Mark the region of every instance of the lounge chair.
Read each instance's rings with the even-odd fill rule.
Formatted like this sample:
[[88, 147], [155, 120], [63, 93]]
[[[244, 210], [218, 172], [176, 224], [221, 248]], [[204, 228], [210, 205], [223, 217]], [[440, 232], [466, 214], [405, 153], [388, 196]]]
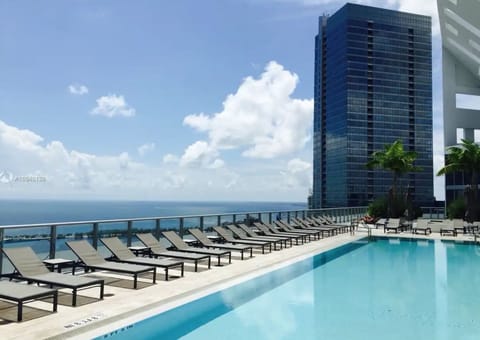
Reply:
[[310, 240], [310, 235], [303, 233], [300, 231], [289, 232], [286, 229], [278, 228], [276, 223], [271, 224], [264, 222], [263, 221], [263, 225], [268, 228], [271, 232], [278, 235], [279, 236], [287, 236], [300, 237], [300, 241], [301, 239], [303, 244]]
[[113, 237], [109, 238], [102, 238], [101, 241], [114, 256], [119, 262], [123, 262], [127, 263], [145, 265], [149, 266], [153, 266], [165, 269], [165, 280], [168, 281], [169, 277], [169, 269], [174, 268], [178, 268], [181, 272], [181, 277], [185, 276], [184, 275], [184, 263], [178, 260], [174, 261], [166, 258], [162, 259], [154, 258], [138, 257], [126, 246], [122, 243], [118, 237]]
[[412, 228], [412, 233], [415, 234], [423, 233], [425, 235], [431, 234], [432, 232], [431, 227], [428, 226], [429, 220], [423, 219], [417, 219], [416, 226]]
[[310, 235], [306, 233], [302, 233], [301, 231], [297, 231], [297, 230], [291, 232], [286, 229], [278, 227], [276, 223], [271, 224], [264, 222], [263, 221], [263, 225], [268, 228], [271, 232], [280, 236], [289, 236], [298, 237], [302, 240], [302, 244], [306, 243], [306, 242], [310, 241]]
[[49, 270], [41, 261], [30, 247], [20, 247], [16, 248], [3, 248], [2, 250], [8, 259], [12, 264], [19, 275], [15, 277], [26, 281], [64, 288], [72, 289], [72, 306], [77, 306], [77, 290], [99, 285], [100, 289], [100, 299], [103, 299], [104, 295], [104, 280], [100, 279], [94, 279], [51, 272]]
[[463, 234], [467, 233], [466, 232], [465, 223], [463, 219], [453, 219], [453, 227], [457, 234], [460, 232]]
[[249, 236], [241, 229], [235, 225], [231, 224], [226, 226], [234, 235], [240, 239], [244, 240], [257, 241], [264, 241], [271, 242], [274, 246], [274, 250], [277, 250], [277, 244], [281, 250], [282, 246], [282, 240], [274, 240], [270, 238], [262, 237], [253, 237]]
[[383, 218], [381, 218], [374, 224], [376, 229], [378, 229], [378, 227], [385, 227], [387, 224], [387, 219]]
[[138, 275], [150, 271], [153, 273], [153, 283], [156, 283], [156, 267], [151, 266], [137, 265], [125, 263], [119, 263], [105, 260], [85, 239], [80, 241], [67, 241], [66, 244], [75, 254], [81, 261], [86, 270], [101, 270], [133, 275], [134, 281], [134, 289], [137, 289]]
[[337, 234], [341, 232], [345, 232], [349, 231], [349, 226], [336, 223], [334, 223], [330, 220], [322, 216], [318, 216], [316, 217], [312, 217], [311, 220], [319, 226], [333, 228], [334, 232], [334, 234]]
[[202, 246], [206, 248], [210, 248], [225, 249], [233, 251], [239, 251], [241, 255], [241, 260], [243, 260], [245, 251], [250, 251], [250, 257], [253, 257], [253, 247], [248, 245], [236, 245], [229, 243], [217, 244], [219, 243], [213, 243], [200, 229], [194, 228], [190, 228], [192, 229], [188, 229], [189, 233], [193, 236], [200, 242]]
[[302, 245], [303, 243], [303, 237], [300, 235], [291, 234], [285, 233], [275, 230], [275, 231], [270, 229], [266, 224], [258, 222], [254, 222], [253, 225], [259, 229], [264, 235], [269, 236], [274, 236], [285, 237], [289, 239], [290, 239], [290, 245], [292, 245], [292, 240], [295, 240], [295, 244], [298, 246], [300, 244], [299, 241], [302, 241]]
[[252, 237], [257, 237], [264, 238], [268, 240], [271, 240], [275, 242], [280, 242], [281, 247], [280, 248], [283, 246], [287, 247], [287, 241], [289, 241], [289, 239], [285, 237], [278, 236], [278, 235], [274, 236], [266, 235], [260, 235], [258, 234], [253, 230], [245, 224], [241, 223], [237, 224], [236, 225], [236, 226], [243, 230], [246, 234], [247, 236]]
[[57, 312], [58, 298], [58, 290], [17, 283], [6, 281], [0, 281], [0, 299], [5, 300], [12, 301], [17, 303], [17, 321], [20, 322], [23, 320], [23, 307], [24, 303], [34, 300], [38, 299], [42, 299], [52, 297], [53, 308], [53, 312]]
[[226, 241], [233, 244], [244, 244], [259, 247], [261, 247], [262, 253], [263, 255], [265, 252], [265, 247], [269, 247], [270, 253], [272, 250], [272, 242], [247, 240], [235, 239], [232, 234], [230, 234], [227, 230], [222, 227], [218, 226], [214, 226], [213, 228], [216, 233]]
[[457, 230], [455, 229], [454, 222], [451, 220], [445, 220], [441, 222], [440, 226], [440, 235], [443, 236], [451, 235], [455, 237], [457, 236]]
[[299, 230], [312, 230], [319, 231], [321, 232], [321, 236], [323, 239], [326, 233], [328, 237], [334, 234], [338, 234], [339, 227], [335, 226], [329, 226], [312, 221], [297, 219], [299, 218], [294, 218], [292, 221], [294, 222]]
[[218, 261], [218, 267], [221, 263], [221, 256], [228, 256], [229, 262], [231, 264], [231, 251], [226, 251], [215, 249], [209, 249], [197, 247], [191, 247], [186, 244], [174, 231], [166, 231], [161, 234], [179, 251], [189, 253], [197, 253], [204, 254], [212, 256], [216, 256]]
[[401, 224], [400, 219], [396, 218], [391, 218], [387, 221], [389, 222], [384, 226], [384, 233], [386, 233], [390, 231], [394, 231], [396, 233], [402, 232], [404, 228]]
[[203, 261], [207, 261], [208, 269], [212, 268], [211, 267], [211, 258], [209, 255], [189, 253], [177, 251], [172, 251], [168, 250], [150, 233], [144, 233], [140, 234], [136, 234], [136, 236], [145, 246], [149, 248], [150, 255], [157, 257], [167, 257], [180, 259], [184, 261], [190, 261], [194, 262], [195, 272], [199, 271], [198, 270], [198, 266], [199, 262]]
[[281, 230], [292, 233], [296, 233], [305, 235], [307, 236], [309, 241], [312, 241], [312, 235], [314, 239], [316, 238], [320, 238], [321, 233], [320, 231], [306, 230], [301, 230], [297, 229], [292, 226], [289, 225], [281, 220], [276, 220], [275, 223], [277, 227]]

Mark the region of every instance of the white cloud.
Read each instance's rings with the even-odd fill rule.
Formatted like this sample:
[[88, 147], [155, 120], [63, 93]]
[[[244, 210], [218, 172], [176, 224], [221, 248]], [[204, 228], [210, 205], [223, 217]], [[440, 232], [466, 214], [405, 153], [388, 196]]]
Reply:
[[160, 166], [134, 161], [127, 152], [123, 152], [113, 155], [102, 156], [69, 149], [60, 141], [47, 141], [41, 136], [32, 131], [11, 126], [0, 120], [0, 155], [2, 162], [0, 173], [16, 176], [41, 176], [47, 179], [41, 183], [0, 183], [0, 198], [33, 198], [52, 199], [71, 198], [100, 199], [185, 200], [270, 200], [305, 201], [307, 189], [301, 186], [278, 185], [286, 180], [281, 171], [290, 171], [291, 175], [301, 178], [302, 170], [308, 167], [300, 161], [293, 161], [286, 165], [283, 160], [273, 160], [266, 162], [258, 160], [249, 160], [246, 167], [243, 162], [235, 164], [231, 170], [207, 145], [200, 143], [189, 151], [183, 161], [189, 160], [188, 166], [181, 166], [179, 158], [172, 154], [166, 155]]
[[122, 95], [118, 96], [114, 94], [109, 95], [100, 97], [96, 101], [97, 105], [91, 112], [92, 115], [100, 115], [105, 116], [111, 118], [116, 116], [120, 116], [129, 117], [135, 116], [136, 112], [135, 109], [129, 106]]
[[76, 95], [83, 95], [88, 94], [89, 90], [88, 90], [87, 86], [79, 84], [72, 84], [68, 86], [68, 89], [69, 93]]
[[243, 156], [254, 158], [263, 158], [268, 159], [291, 154], [302, 149], [309, 140], [313, 116], [313, 99], [295, 99], [291, 97], [298, 83], [298, 76], [284, 69], [282, 65], [273, 61], [268, 63], [264, 71], [258, 79], [251, 77], [245, 78], [236, 93], [228, 95], [223, 104], [223, 111], [211, 115], [207, 115], [203, 113], [190, 115], [184, 118], [184, 124], [202, 132], [208, 132], [208, 141], [199, 141], [189, 146], [182, 157], [184, 160], [201, 157], [216, 158], [219, 150], [234, 149], [243, 149]]
[[302, 160], [298, 158], [294, 158], [287, 163], [287, 167], [286, 171], [282, 171], [281, 173], [284, 177], [287, 186], [292, 187], [301, 187], [307, 190], [311, 187], [312, 183], [312, 164], [308, 162]]
[[207, 142], [203, 141], [198, 141], [187, 147], [180, 160], [180, 165], [183, 166], [197, 167], [212, 168], [217, 168], [223, 166], [223, 161], [217, 158], [218, 152], [215, 148], [211, 147]]
[[148, 153], [154, 150], [155, 148], [155, 143], [147, 143], [142, 145], [141, 145], [137, 150], [140, 156], [143, 156]]
[[175, 163], [179, 162], [179, 160], [178, 156], [171, 154], [165, 154], [163, 158], [163, 163]]

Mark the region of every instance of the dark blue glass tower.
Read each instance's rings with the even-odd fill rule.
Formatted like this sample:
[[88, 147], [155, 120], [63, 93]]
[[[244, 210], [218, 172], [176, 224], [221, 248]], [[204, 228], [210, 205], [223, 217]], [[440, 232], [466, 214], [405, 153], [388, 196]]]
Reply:
[[403, 188], [410, 186], [414, 201], [421, 205], [430, 205], [433, 199], [432, 117], [431, 17], [353, 4], [347, 4], [331, 16], [321, 16], [315, 43], [314, 166], [313, 207], [360, 206], [386, 194], [392, 183], [390, 172], [378, 170], [367, 170], [365, 166], [371, 153], [398, 139], [402, 141], [406, 150], [416, 151], [418, 155], [416, 163], [423, 171], [406, 175], [400, 183]]

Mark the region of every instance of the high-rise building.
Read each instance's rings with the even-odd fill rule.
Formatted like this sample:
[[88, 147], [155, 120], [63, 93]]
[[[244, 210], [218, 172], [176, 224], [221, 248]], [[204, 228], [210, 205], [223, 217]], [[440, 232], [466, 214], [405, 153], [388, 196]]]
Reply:
[[[438, 7], [442, 37], [443, 73], [443, 89], [444, 143], [446, 148], [456, 145], [460, 138], [475, 140], [475, 131], [480, 130], [480, 74], [480, 1], [464, 1], [438, 0]], [[446, 175], [446, 204], [459, 197], [463, 198], [465, 185], [470, 185], [470, 174], [458, 173]], [[457, 96], [467, 96], [467, 100], [477, 104], [477, 106], [457, 105]]]
[[410, 187], [414, 201], [420, 205], [430, 204], [433, 199], [432, 118], [432, 74], [431, 21], [430, 17], [348, 3], [331, 16], [322, 16], [319, 21], [319, 31], [315, 41], [314, 137], [314, 182], [312, 202], [314, 208], [364, 205], [376, 198], [386, 195], [392, 183], [391, 173], [383, 170], [368, 170], [365, 165], [373, 151], [384, 149], [385, 144], [401, 140], [406, 150], [416, 151], [418, 155], [415, 165], [422, 167], [422, 171], [406, 175], [401, 182], [403, 188]]

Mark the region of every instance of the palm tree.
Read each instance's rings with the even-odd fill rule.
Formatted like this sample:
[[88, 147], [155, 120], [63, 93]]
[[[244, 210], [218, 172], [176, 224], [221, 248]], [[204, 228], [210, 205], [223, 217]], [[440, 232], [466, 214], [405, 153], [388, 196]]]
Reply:
[[396, 195], [396, 191], [398, 179], [405, 173], [417, 171], [421, 171], [421, 168], [414, 166], [414, 162], [417, 156], [417, 153], [413, 151], [405, 151], [401, 140], [397, 140], [391, 144], [386, 144], [383, 150], [373, 152], [370, 159], [366, 165], [368, 169], [380, 168], [385, 170], [389, 170], [393, 173], [392, 193], [393, 199]]
[[438, 171], [437, 176], [439, 176], [450, 173], [459, 172], [464, 172], [471, 175], [470, 183], [473, 194], [473, 199], [467, 200], [467, 209], [474, 219], [476, 216], [475, 202], [477, 202], [478, 194], [478, 175], [480, 172], [480, 146], [471, 140], [462, 139], [462, 140], [460, 145], [448, 147], [446, 159], [446, 165]]

